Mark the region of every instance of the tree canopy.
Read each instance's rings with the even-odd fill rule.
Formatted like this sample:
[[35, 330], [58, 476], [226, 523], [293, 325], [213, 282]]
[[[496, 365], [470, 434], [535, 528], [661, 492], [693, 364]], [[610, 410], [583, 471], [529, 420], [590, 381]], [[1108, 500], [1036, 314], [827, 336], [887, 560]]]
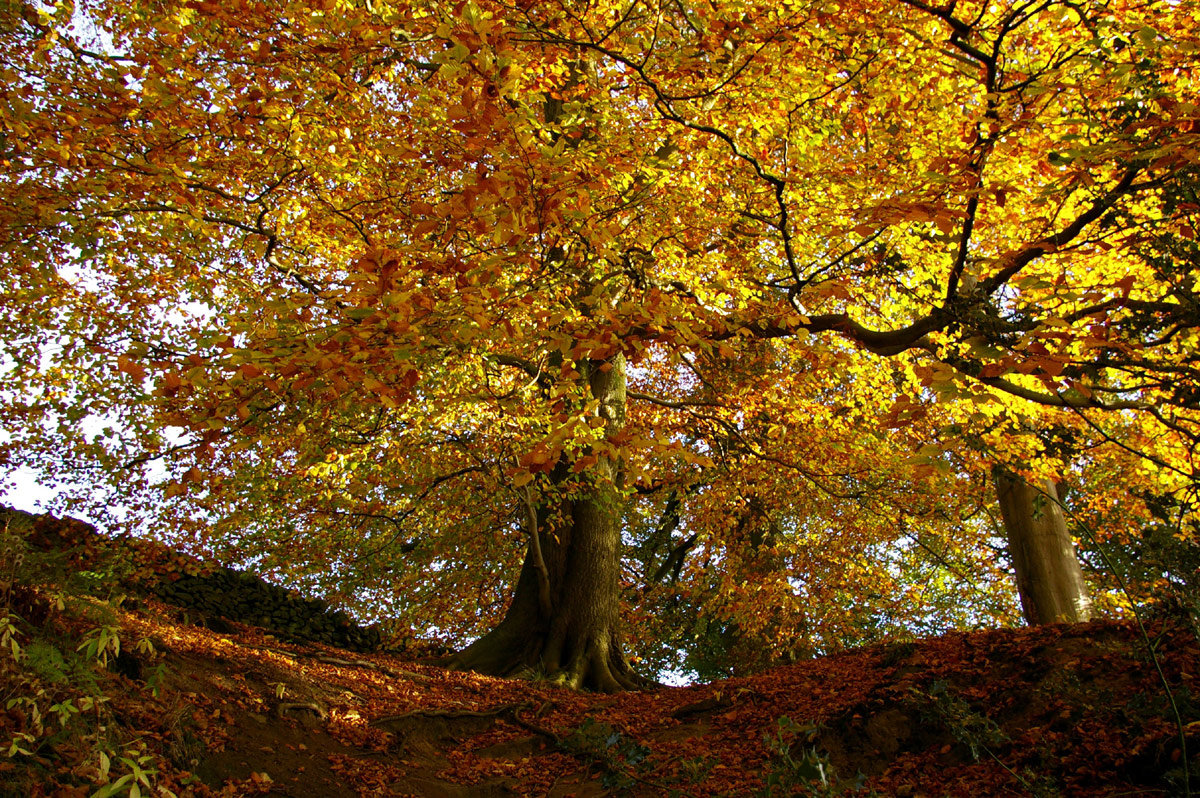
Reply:
[[[633, 684], [627, 654], [658, 667], [691, 649], [695, 668], [727, 645], [725, 664], [825, 650], [891, 632], [1004, 622], [1015, 617], [988, 479], [994, 465], [1076, 486], [1070, 508], [1096, 538], [1127, 544], [1156, 522], [1195, 543], [1195, 450], [1200, 430], [1197, 328], [1200, 7], [1194, 2], [953, 2], [606, 0], [591, 2], [63, 2], [51, 8], [18, 0], [0, 7], [0, 323], [4, 342], [1, 465], [35, 470], [79, 504], [407, 625], [457, 641], [541, 617], [547, 642], [528, 657], [572, 683], [611, 688]], [[555, 642], [555, 626], [604, 626], [603, 642]], [[504, 673], [515, 669], [476, 646], [461, 664]], [[595, 575], [604, 601], [573, 599]]]

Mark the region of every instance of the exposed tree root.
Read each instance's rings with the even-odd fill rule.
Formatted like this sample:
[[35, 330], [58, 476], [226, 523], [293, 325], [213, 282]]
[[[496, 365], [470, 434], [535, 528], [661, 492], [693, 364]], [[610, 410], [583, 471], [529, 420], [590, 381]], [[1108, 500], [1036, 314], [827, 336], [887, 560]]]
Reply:
[[[571, 646], [564, 635], [552, 642], [544, 635], [513, 633], [511, 625], [502, 624], [495, 630], [443, 662], [443, 666], [456, 670], [468, 670], [499, 677], [520, 677], [541, 679], [576, 690], [592, 690], [609, 693], [647, 688], [655, 683], [634, 672], [618, 648], [610, 644], [611, 634], [588, 635], [585, 641], [576, 636]], [[571, 656], [563, 656], [569, 649]]]
[[313, 655], [312, 659], [321, 662], [346, 667], [364, 668], [377, 671], [396, 678], [420, 681], [429, 681], [431, 677], [410, 671], [393, 669], [362, 660], [347, 660], [321, 655]]
[[505, 705], [489, 710], [478, 711], [470, 710], [418, 710], [411, 712], [379, 717], [372, 720], [370, 725], [382, 728], [415, 718], [428, 719], [440, 718], [445, 719], [464, 718], [462, 717], [482, 718], [514, 714], [533, 705], [529, 702]]
[[328, 720], [328, 714], [326, 710], [317, 703], [295, 702], [289, 702], [285, 703], [280, 703], [276, 708], [276, 714], [280, 717], [286, 717], [287, 713], [297, 710], [304, 710], [313, 712], [322, 720]]
[[[429, 681], [433, 677], [409, 671], [391, 668], [364, 660], [350, 660], [314, 653], [300, 652], [270, 647], [260, 647], [262, 651], [267, 651], [288, 657], [293, 660], [304, 658], [341, 667], [350, 667], [370, 669], [397, 678], [420, 681]], [[437, 664], [435, 661], [429, 664]]]

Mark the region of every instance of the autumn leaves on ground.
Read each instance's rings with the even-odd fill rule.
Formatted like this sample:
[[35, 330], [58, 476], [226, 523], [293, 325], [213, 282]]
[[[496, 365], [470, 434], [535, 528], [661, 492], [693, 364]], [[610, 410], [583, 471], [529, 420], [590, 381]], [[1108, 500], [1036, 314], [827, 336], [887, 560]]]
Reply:
[[[44, 537], [21, 549], [11, 534], [5, 552], [3, 594], [13, 624], [5, 629], [0, 675], [7, 712], [1, 716], [0, 794], [25, 796], [196, 795], [376, 796], [625, 795], [1171, 795], [1184, 789], [1184, 742], [1195, 770], [1197, 708], [1191, 697], [1200, 657], [1192, 630], [1173, 618], [1153, 619], [1147, 629], [1154, 656], [1134, 624], [1109, 622], [994, 631], [875, 645], [767, 671], [755, 676], [681, 688], [663, 687], [611, 696], [570, 691], [533, 680], [505, 680], [451, 672], [396, 651], [354, 652], [314, 643], [287, 642], [257, 627], [196, 614], [149, 597], [148, 582], [178, 578], [182, 559], [137, 543], [137, 595], [108, 603], [79, 589], [105, 570], [78, 572], [80, 546], [43, 552]], [[110, 561], [110, 545], [83, 543], [89, 566]], [[58, 568], [60, 584], [36, 583]]]

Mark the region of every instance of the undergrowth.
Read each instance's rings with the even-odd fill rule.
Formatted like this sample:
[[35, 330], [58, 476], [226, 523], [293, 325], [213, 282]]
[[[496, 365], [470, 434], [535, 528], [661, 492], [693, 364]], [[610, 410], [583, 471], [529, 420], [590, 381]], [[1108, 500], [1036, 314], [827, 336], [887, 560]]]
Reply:
[[[110, 707], [111, 671], [122, 659], [122, 631], [118, 619], [120, 576], [107, 560], [94, 560], [90, 571], [71, 568], [73, 550], [41, 551], [26, 542], [30, 530], [16, 514], [6, 513], [0, 528], [0, 704], [0, 781], [3, 795], [30, 795], [49, 783], [87, 788], [89, 798], [152, 795], [170, 797], [176, 794], [157, 779], [163, 763], [134, 732], [127, 732]], [[141, 658], [152, 661], [156, 655], [150, 640], [137, 640], [132, 647]]]
[[788, 716], [777, 718], [775, 731], [764, 734], [764, 744], [769, 754], [762, 775], [763, 787], [757, 794], [762, 798], [777, 798], [783, 796], [810, 796], [814, 798], [850, 794], [863, 794], [865, 777], [860, 773], [850, 782], [839, 781], [837, 774], [827, 755], [815, 743], [822, 729], [820, 725], [801, 725]]

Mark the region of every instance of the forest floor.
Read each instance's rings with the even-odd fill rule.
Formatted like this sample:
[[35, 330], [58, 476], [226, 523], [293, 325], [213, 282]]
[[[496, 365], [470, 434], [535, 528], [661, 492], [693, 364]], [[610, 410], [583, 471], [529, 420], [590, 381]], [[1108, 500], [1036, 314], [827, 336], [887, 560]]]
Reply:
[[[288, 643], [255, 626], [221, 623], [222, 632], [191, 623], [187, 613], [150, 597], [129, 600], [100, 617], [79, 597], [57, 610], [48, 587], [9, 586], [0, 607], [19, 618], [0, 644], [0, 796], [315, 796], [707, 796], [863, 794], [909, 796], [1061, 795], [1182, 795], [1189, 765], [1195, 790], [1200, 766], [1200, 649], [1188, 625], [1162, 618], [1149, 623], [1147, 640], [1134, 623], [1111, 622], [988, 631], [866, 647], [770, 670], [755, 677], [613, 695], [576, 693], [544, 683], [489, 678], [411, 662], [396, 654], [350, 652], [325, 645]], [[119, 656], [113, 649], [105, 628], [122, 640]], [[95, 659], [107, 648], [107, 668]]]

